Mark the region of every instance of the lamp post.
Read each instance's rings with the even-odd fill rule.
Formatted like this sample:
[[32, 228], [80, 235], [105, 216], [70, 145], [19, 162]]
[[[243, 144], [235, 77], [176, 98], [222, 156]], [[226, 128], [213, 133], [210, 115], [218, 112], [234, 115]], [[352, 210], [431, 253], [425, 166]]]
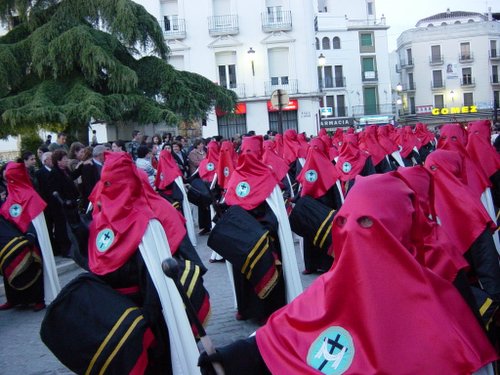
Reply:
[[251, 63], [252, 72], [252, 76], [255, 76], [254, 59], [255, 52], [251, 46], [247, 53], [250, 59]]
[[251, 46], [247, 52], [248, 55], [251, 63], [252, 77], [252, 92], [254, 97], [256, 96], [255, 91], [255, 69], [254, 64], [255, 52]]
[[319, 91], [322, 92], [323, 84], [323, 67], [325, 66], [326, 62], [326, 57], [321, 53], [318, 58], [318, 65]]

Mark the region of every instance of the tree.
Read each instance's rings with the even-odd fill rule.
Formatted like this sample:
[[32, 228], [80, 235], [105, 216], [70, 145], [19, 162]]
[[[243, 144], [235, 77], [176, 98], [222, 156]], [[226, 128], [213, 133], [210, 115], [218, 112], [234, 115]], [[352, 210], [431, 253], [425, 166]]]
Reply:
[[141, 123], [177, 123], [182, 120], [190, 121], [201, 118], [215, 105], [231, 113], [237, 99], [235, 94], [194, 73], [177, 71], [167, 63], [168, 49], [164, 41], [162, 30], [156, 19], [141, 6], [129, 0], [0, 0], [0, 20], [7, 22], [12, 26], [11, 30], [0, 39], [0, 136], [30, 132], [41, 127], [54, 130], [63, 130], [76, 134], [82, 139], [87, 138], [87, 125], [92, 118], [107, 122], [120, 121], [137, 121]]

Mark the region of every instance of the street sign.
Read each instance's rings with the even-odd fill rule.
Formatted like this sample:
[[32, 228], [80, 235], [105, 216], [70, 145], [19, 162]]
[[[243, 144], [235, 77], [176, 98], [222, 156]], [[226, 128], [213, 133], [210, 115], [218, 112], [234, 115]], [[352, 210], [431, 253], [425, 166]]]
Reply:
[[285, 90], [279, 89], [273, 92], [271, 96], [271, 103], [273, 107], [273, 108], [278, 109], [282, 108], [288, 105], [289, 101], [289, 96]]
[[332, 116], [333, 114], [333, 107], [320, 107], [320, 112], [322, 116]]

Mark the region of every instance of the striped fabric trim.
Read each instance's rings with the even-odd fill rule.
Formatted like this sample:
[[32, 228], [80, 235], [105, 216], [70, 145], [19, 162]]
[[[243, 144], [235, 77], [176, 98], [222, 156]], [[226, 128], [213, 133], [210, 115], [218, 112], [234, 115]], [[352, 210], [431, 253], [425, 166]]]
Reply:
[[11, 255], [22, 246], [26, 246], [30, 243], [23, 237], [15, 237], [0, 250], [0, 271], [3, 267], [5, 262], [9, 257]]
[[[87, 369], [84, 375], [90, 375], [97, 361], [111, 339], [128, 316], [134, 311], [140, 309], [137, 307], [131, 307], [126, 310], [120, 317], [115, 324], [101, 344], [91, 360]], [[143, 317], [142, 315], [135, 319], [132, 325], [126, 332], [116, 347], [106, 361], [99, 373], [103, 374], [111, 361], [117, 353], [118, 349], [122, 346], [124, 341], [129, 337], [133, 329]]]
[[[314, 238], [313, 243], [316, 247], [317, 246], [321, 248], [324, 244], [326, 240], [328, 235], [331, 231], [331, 225], [327, 225], [332, 222], [332, 217], [336, 210], [332, 210], [327, 216], [320, 226]], [[318, 238], [319, 240], [321, 236], [321, 239], [318, 245]]]
[[252, 268], [255, 263], [252, 258], [254, 258], [255, 254], [258, 253], [257, 256], [260, 258], [262, 255], [262, 251], [257, 252], [265, 240], [266, 241], [266, 245], [264, 246], [269, 246], [268, 242], [266, 240], [268, 237], [269, 231], [266, 231], [257, 242], [249, 253], [241, 270], [242, 273], [247, 273], [247, 271], [246, 270], [250, 263], [252, 263]]

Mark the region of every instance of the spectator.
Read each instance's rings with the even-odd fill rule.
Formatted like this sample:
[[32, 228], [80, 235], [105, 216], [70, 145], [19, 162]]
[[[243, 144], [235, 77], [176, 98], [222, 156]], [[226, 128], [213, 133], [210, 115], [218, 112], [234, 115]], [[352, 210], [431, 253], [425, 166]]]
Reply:
[[154, 186], [154, 182], [156, 174], [156, 171], [151, 164], [152, 152], [146, 145], [140, 145], [137, 151], [137, 155], [136, 166], [147, 174], [149, 182], [153, 188]]
[[67, 135], [63, 132], [57, 133], [57, 137], [56, 142], [52, 143], [47, 147], [49, 147], [49, 151], [54, 151], [58, 149], [62, 149], [66, 151], [67, 152], [69, 151], [68, 147], [66, 143], [67, 139]]
[[182, 143], [178, 141], [175, 141], [172, 145], [172, 156], [177, 164], [181, 172], [184, 179], [188, 177], [189, 171], [189, 165], [187, 156], [182, 152]]
[[95, 147], [98, 143], [96, 132], [96, 130], [92, 130], [92, 133], [91, 146]]
[[104, 157], [105, 147], [102, 145], [98, 145], [93, 148], [92, 155], [92, 160], [88, 163], [84, 164], [82, 168], [82, 185], [81, 189], [82, 195], [82, 206], [84, 210], [88, 205], [88, 198], [94, 187], [100, 179], [102, 169], [104, 161]]
[[142, 137], [142, 133], [138, 130], [134, 130], [132, 133], [132, 138], [131, 142], [128, 143], [127, 147], [127, 151], [132, 157], [134, 161], [137, 159], [138, 155], [137, 156], [137, 151], [139, 147], [141, 144]]
[[117, 140], [112, 143], [111, 150], [114, 152], [126, 151], [126, 149], [125, 142], [121, 140]]
[[198, 139], [193, 143], [194, 147], [192, 151], [190, 152], [188, 156], [189, 172], [191, 175], [194, 174], [198, 167], [201, 161], [202, 160], [206, 157], [206, 153], [204, 149], [205, 144], [204, 143], [203, 139]]
[[38, 189], [38, 184], [35, 175], [35, 167], [37, 162], [36, 159], [35, 155], [30, 151], [24, 151], [22, 155], [22, 159], [25, 166], [27, 170], [28, 175], [32, 184], [35, 189]]
[[46, 139], [44, 143], [47, 147], [52, 143], [52, 135], [50, 134], [49, 133], [46, 137]]

